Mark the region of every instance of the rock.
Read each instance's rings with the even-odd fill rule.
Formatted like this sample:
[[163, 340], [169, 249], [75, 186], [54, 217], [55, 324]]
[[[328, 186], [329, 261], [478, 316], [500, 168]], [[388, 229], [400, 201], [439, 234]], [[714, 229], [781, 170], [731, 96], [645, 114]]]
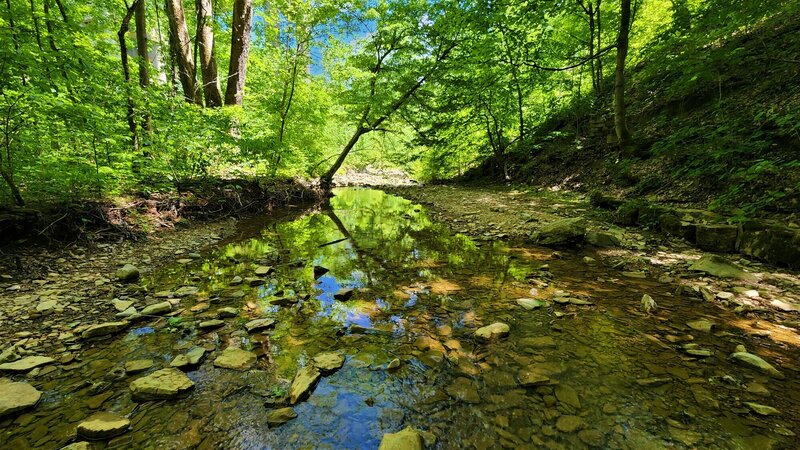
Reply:
[[572, 415], [563, 415], [558, 418], [556, 423], [556, 427], [560, 432], [570, 433], [576, 431], [584, 426], [584, 421], [580, 417]]
[[188, 392], [194, 387], [194, 383], [180, 370], [173, 368], [164, 368], [156, 371], [149, 375], [137, 379], [131, 382], [129, 386], [132, 392], [132, 396], [135, 401], [146, 401], [176, 398]]
[[112, 334], [122, 330], [128, 326], [128, 322], [124, 321], [118, 322], [108, 322], [89, 326], [89, 327], [82, 332], [81, 336], [85, 339], [104, 336]]
[[352, 296], [354, 292], [355, 291], [351, 288], [342, 288], [334, 294], [334, 298], [337, 300], [341, 301], [345, 301], [349, 300]]
[[271, 429], [283, 424], [297, 417], [298, 416], [295, 410], [291, 407], [285, 407], [270, 411], [267, 416], [267, 422]]
[[647, 294], [642, 295], [641, 303], [642, 309], [645, 313], [651, 314], [657, 309], [657, 305], [653, 298]]
[[175, 368], [182, 369], [187, 368], [189, 365], [189, 361], [187, 356], [183, 354], [179, 354], [181, 355], [178, 355], [171, 361], [170, 366]]
[[531, 387], [549, 384], [551, 380], [549, 376], [542, 372], [534, 369], [525, 369], [519, 373], [518, 378], [520, 385], [524, 387]]
[[41, 397], [42, 393], [28, 383], [22, 382], [14, 382], [5, 378], [0, 378], [0, 418], [2, 418], [27, 409], [34, 407], [38, 402]]
[[408, 427], [396, 433], [388, 433], [383, 436], [378, 450], [423, 450], [425, 445], [423, 437], [420, 432], [410, 427]]
[[787, 302], [779, 299], [774, 299], [770, 302], [770, 306], [771, 306], [781, 311], [786, 312], [795, 312], [800, 310], [800, 306], [796, 304]]
[[309, 395], [315, 386], [321, 375], [320, 371], [315, 367], [310, 365], [304, 367], [295, 375], [289, 391], [289, 401], [292, 406]]
[[203, 321], [198, 324], [198, 328], [205, 330], [210, 330], [219, 328], [225, 325], [225, 323], [223, 320], [215, 319]]
[[778, 379], [784, 379], [784, 375], [773, 366], [758, 356], [747, 352], [735, 352], [730, 355], [731, 359], [741, 364], [749, 366]]
[[117, 299], [113, 299], [112, 304], [117, 311], [121, 312], [125, 311], [132, 306], [134, 302], [132, 301], [125, 301]]
[[697, 224], [695, 231], [695, 244], [701, 249], [708, 251], [724, 253], [730, 253], [735, 251], [738, 233], [738, 227], [735, 225], [713, 224]]
[[689, 266], [690, 270], [703, 272], [713, 276], [725, 278], [732, 278], [746, 280], [753, 280], [754, 276], [745, 272], [740, 268], [723, 257], [716, 255], [704, 255]]
[[539, 336], [541, 337], [524, 338], [518, 341], [520, 347], [527, 348], [535, 350], [551, 348], [556, 348], [557, 344], [553, 337], [549, 336]]
[[254, 271], [255, 276], [263, 277], [273, 272], [274, 270], [275, 269], [270, 266], [258, 266]]
[[76, 442], [68, 445], [60, 449], [63, 450], [92, 450], [91, 444], [89, 442], [83, 441], [79, 441], [81, 442]]
[[714, 325], [715, 324], [705, 319], [701, 319], [694, 321], [688, 322], [685, 324], [695, 331], [705, 332], [703, 333], [709, 333]]
[[584, 218], [569, 218], [554, 221], [544, 225], [532, 236], [534, 243], [547, 246], [555, 246], [579, 243], [583, 241], [586, 230]]
[[658, 224], [662, 233], [684, 239], [691, 243], [695, 243], [696, 231], [696, 224], [681, 220], [675, 213], [664, 213], [658, 217]]
[[171, 312], [172, 306], [170, 302], [166, 301], [157, 303], [146, 306], [140, 313], [143, 316], [151, 316], [162, 315]]
[[605, 443], [605, 438], [603, 433], [598, 430], [593, 429], [591, 430], [583, 430], [578, 433], [579, 439], [585, 444], [591, 447], [602, 447]]
[[790, 228], [781, 223], [754, 219], [741, 223], [739, 230], [739, 238], [737, 244], [737, 248], [740, 253], [767, 261], [773, 264], [796, 268], [800, 266], [800, 232], [795, 228]]
[[275, 324], [275, 320], [270, 318], [263, 318], [261, 319], [256, 319], [246, 323], [244, 328], [250, 333], [252, 333], [265, 330], [274, 326]]
[[43, 315], [51, 314], [55, 310], [58, 305], [58, 300], [49, 300], [47, 301], [43, 301], [37, 304], [36, 311]]
[[343, 366], [345, 358], [341, 353], [335, 352], [327, 352], [315, 356], [312, 360], [314, 366], [320, 370], [324, 374], [328, 374], [334, 372]]
[[126, 432], [130, 427], [130, 420], [117, 414], [106, 412], [100, 412], [92, 415], [85, 420], [79, 423], [77, 427], [77, 434], [82, 437], [88, 439], [96, 440], [113, 438]]
[[230, 286], [237, 286], [242, 284], [243, 282], [243, 278], [240, 276], [236, 276], [230, 280], [228, 284]]
[[199, 288], [195, 286], [184, 286], [180, 288], [175, 292], [175, 296], [180, 298], [189, 296], [197, 294], [199, 292]]
[[151, 368], [154, 366], [154, 361], [149, 359], [143, 359], [139, 360], [133, 360], [125, 362], [124, 366], [126, 374], [133, 374], [137, 373], [142, 372]]
[[754, 412], [759, 415], [765, 416], [780, 415], [780, 411], [772, 407], [751, 402], [744, 402], [744, 404]]
[[623, 200], [617, 198], [609, 195], [607, 195], [597, 190], [591, 191], [588, 197], [590, 204], [599, 208], [605, 209], [614, 210], [624, 203]]
[[621, 242], [618, 236], [612, 233], [603, 231], [590, 231], [586, 233], [585, 239], [588, 244], [598, 247], [606, 248], [619, 247]]
[[233, 307], [224, 307], [217, 310], [217, 317], [221, 319], [226, 318], [230, 318], [238, 316], [239, 312], [239, 310]]
[[287, 306], [295, 304], [298, 302], [298, 298], [291, 296], [283, 296], [281, 297], [274, 297], [269, 299], [269, 303], [273, 305], [280, 306]]
[[456, 399], [472, 404], [477, 404], [481, 402], [481, 399], [476, 387], [472, 381], [464, 377], [457, 377], [453, 383], [444, 388], [447, 394]]
[[244, 279], [244, 280], [249, 286], [254, 287], [263, 285], [265, 282], [264, 278], [258, 277], [248, 277]]
[[578, 395], [576, 391], [572, 388], [562, 384], [560, 384], [555, 387], [555, 395], [559, 402], [563, 403], [573, 408], [577, 409], [581, 409], [581, 403]]
[[315, 265], [313, 269], [313, 273], [314, 277], [315, 280], [321, 277], [330, 271], [328, 269], [324, 267]]
[[570, 304], [580, 306], [589, 306], [594, 305], [594, 302], [584, 299], [580, 298], [570, 297], [569, 299], [568, 297], [569, 303]]
[[131, 318], [137, 316], [138, 316], [138, 312], [135, 307], [131, 306], [125, 310], [116, 314], [115, 317], [123, 319]]
[[521, 298], [516, 300], [517, 304], [527, 310], [532, 310], [540, 308], [549, 306], [548, 302], [540, 300], [533, 299], [527, 298]]
[[256, 362], [257, 356], [255, 353], [235, 347], [227, 347], [214, 361], [214, 366], [242, 371], [247, 370]]
[[504, 323], [498, 322], [490, 325], [479, 328], [475, 333], [475, 337], [486, 341], [491, 340], [502, 338], [508, 336], [510, 329], [509, 325]]
[[385, 370], [392, 371], [399, 369], [401, 365], [401, 362], [399, 358], [396, 358], [389, 362]]
[[189, 365], [193, 366], [199, 364], [202, 360], [205, 355], [206, 351], [203, 347], [192, 347], [186, 354], [188, 361]]
[[138, 280], [140, 276], [140, 272], [138, 268], [130, 264], [125, 264], [124, 266], [116, 271], [116, 277], [119, 281], [126, 282], [132, 282]]
[[628, 226], [635, 226], [638, 222], [640, 203], [631, 201], [624, 203], [618, 207], [614, 214], [613, 221], [619, 225]]
[[49, 357], [39, 356], [28, 356], [13, 362], [0, 364], [0, 372], [20, 373], [24, 373], [36, 368], [55, 362], [55, 359]]

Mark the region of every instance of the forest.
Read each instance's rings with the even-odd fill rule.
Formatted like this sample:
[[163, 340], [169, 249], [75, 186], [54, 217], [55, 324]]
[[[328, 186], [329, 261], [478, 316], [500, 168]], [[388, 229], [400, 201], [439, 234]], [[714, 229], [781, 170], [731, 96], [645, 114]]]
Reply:
[[796, 449], [800, 403], [800, 1], [774, 0], [2, 0], [0, 9], [0, 449], [465, 449]]

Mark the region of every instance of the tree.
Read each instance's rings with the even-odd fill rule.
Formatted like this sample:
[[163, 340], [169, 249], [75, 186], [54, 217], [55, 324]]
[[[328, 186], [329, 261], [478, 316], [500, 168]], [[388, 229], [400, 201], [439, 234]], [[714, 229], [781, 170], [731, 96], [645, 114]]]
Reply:
[[197, 20], [197, 35], [198, 46], [205, 101], [207, 107], [217, 107], [222, 106], [222, 97], [216, 60], [214, 54], [213, 16], [211, 0], [196, 0]]
[[126, 41], [126, 35], [130, 27], [130, 21], [133, 16], [138, 3], [144, 0], [135, 0], [133, 4], [126, 6], [126, 13], [121, 23], [118, 33], [118, 38], [123, 75], [126, 86], [126, 101], [127, 111], [126, 118], [131, 136], [131, 145], [134, 150], [138, 150], [139, 146], [133, 99], [131, 91], [131, 79], [128, 58], [128, 51]]
[[225, 105], [241, 105], [243, 99], [247, 67], [251, 40], [252, 24], [252, 0], [234, 0], [232, 24], [231, 50], [230, 54], [229, 67], [225, 97]]
[[625, 67], [628, 51], [629, 36], [631, 20], [631, 0], [621, 0], [620, 23], [617, 40], [617, 50], [615, 74], [614, 105], [614, 117], [615, 129], [619, 146], [625, 148], [630, 144], [631, 136], [627, 124], [626, 116], [625, 93]]
[[167, 12], [170, 31], [170, 45], [176, 57], [180, 80], [186, 101], [200, 105], [202, 105], [202, 99], [197, 85], [196, 76], [196, 70], [192, 50], [191, 40], [189, 36], [182, 3], [182, 0], [167, 0]]

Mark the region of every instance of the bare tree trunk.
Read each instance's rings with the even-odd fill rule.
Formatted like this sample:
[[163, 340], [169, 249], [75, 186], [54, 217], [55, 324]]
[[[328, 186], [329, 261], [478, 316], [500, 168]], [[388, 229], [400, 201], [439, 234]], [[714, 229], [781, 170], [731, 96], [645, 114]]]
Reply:
[[222, 106], [222, 97], [218, 75], [218, 69], [214, 54], [213, 16], [211, 0], [196, 0], [197, 20], [197, 26], [196, 37], [198, 44], [205, 102], [207, 107], [217, 107]]
[[131, 143], [134, 151], [138, 150], [138, 144], [137, 127], [134, 115], [135, 115], [133, 101], [130, 91], [130, 87], [131, 79], [128, 60], [128, 54], [125, 36], [129, 30], [130, 21], [133, 16], [135, 8], [137, 3], [144, 0], [137, 0], [134, 4], [128, 7], [126, 14], [123, 19], [118, 33], [121, 61], [126, 88], [128, 90], [127, 103], [127, 112], [126, 117], [129, 128], [131, 132]]
[[615, 110], [615, 129], [619, 146], [623, 148], [627, 147], [630, 143], [631, 137], [627, 126], [625, 98], [625, 66], [628, 50], [628, 43], [630, 27], [631, 11], [631, 0], [622, 0], [621, 5], [620, 26], [617, 41], [617, 55], [616, 60], [614, 104]]
[[231, 49], [228, 76], [225, 97], [225, 105], [241, 105], [244, 92], [247, 64], [249, 55], [249, 49], [251, 40], [250, 36], [252, 28], [252, 0], [234, 0], [233, 15]]
[[188, 31], [183, 9], [182, 0], [167, 0], [167, 11], [170, 28], [170, 35], [173, 39], [172, 45], [174, 46], [176, 53], [179, 71], [179, 76], [183, 89], [185, 98], [189, 102], [202, 105], [202, 100], [197, 86], [196, 75], [196, 70], [192, 53], [192, 46]]
[[[139, 84], [143, 89], [148, 87], [150, 83], [149, 76], [148, 40], [147, 35], [145, 9], [145, 0], [136, 0], [134, 4], [135, 8], [136, 37], [137, 45]], [[149, 114], [146, 114], [143, 119], [142, 126], [143, 129], [150, 131], [151, 127]]]

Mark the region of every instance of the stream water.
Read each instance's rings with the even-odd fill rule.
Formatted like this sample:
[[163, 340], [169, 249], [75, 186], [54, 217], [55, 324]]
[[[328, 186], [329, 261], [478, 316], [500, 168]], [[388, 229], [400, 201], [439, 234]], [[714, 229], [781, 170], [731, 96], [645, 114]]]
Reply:
[[[742, 318], [696, 299], [672, 294], [673, 288], [651, 280], [623, 278], [618, 270], [582, 261], [591, 251], [575, 253], [509, 246], [501, 242], [476, 242], [430, 221], [422, 207], [373, 189], [340, 189], [327, 209], [290, 214], [282, 219], [264, 218], [243, 223], [236, 238], [204, 250], [194, 262], [179, 264], [142, 282], [150, 292], [165, 296], [189, 285], [199, 291], [182, 298], [180, 319], [158, 319], [135, 324], [124, 334], [84, 344], [77, 360], [39, 377], [33, 382], [45, 395], [34, 410], [0, 422], [0, 448], [60, 448], [73, 440], [77, 423], [96, 411], [112, 411], [130, 417], [132, 430], [112, 440], [92, 443], [93, 448], [215, 448], [238, 449], [285, 448], [378, 448], [382, 435], [409, 426], [424, 431], [428, 448], [618, 448], [641, 449], [678, 448], [746, 449], [799, 448], [794, 431], [800, 426], [800, 384], [795, 374], [797, 347], [749, 337], [738, 324]], [[153, 359], [158, 370], [195, 345], [211, 351], [203, 363], [187, 374], [197, 385], [185, 399], [140, 403], [132, 401], [128, 383], [144, 374], [126, 375], [120, 368], [128, 360]], [[267, 414], [286, 392], [296, 372], [319, 353], [336, 350], [347, 356], [343, 368], [321, 379], [307, 400], [295, 405], [298, 417], [276, 428], [267, 427]], [[738, 344], [774, 363], [779, 360], [786, 379], [778, 380], [727, 359]], [[255, 368], [244, 372], [213, 367], [214, 356], [232, 344], [259, 354]], [[511, 326], [508, 338], [484, 343], [473, 336], [478, 327], [501, 321]], [[235, 307], [238, 317], [226, 318], [224, 327], [206, 333], [195, 326], [224, 307]], [[234, 276], [250, 277], [261, 264], [275, 267], [262, 286], [229, 285]], [[248, 335], [243, 323], [262, 316], [277, 319], [274, 330]], [[549, 382], [536, 386], [520, 386], [520, 375], [533, 367], [549, 375]], [[639, 301], [646, 292], [660, 304], [655, 317], [639, 313]], [[754, 402], [778, 408], [780, 415], [758, 416], [743, 402]], [[704, 318], [716, 324], [709, 334], [692, 330], [685, 323]], [[713, 356], [695, 358], [680, 349], [690, 340]], [[548, 305], [528, 311], [515, 302], [521, 297], [547, 301]], [[277, 307], [269, 302], [279, 296], [300, 299], [297, 303]], [[340, 302], [333, 295], [345, 287], [355, 289], [351, 299]], [[556, 298], [586, 299], [595, 305], [559, 304]], [[315, 280], [314, 265], [330, 270]], [[401, 363], [394, 371], [386, 368], [394, 359]]]

